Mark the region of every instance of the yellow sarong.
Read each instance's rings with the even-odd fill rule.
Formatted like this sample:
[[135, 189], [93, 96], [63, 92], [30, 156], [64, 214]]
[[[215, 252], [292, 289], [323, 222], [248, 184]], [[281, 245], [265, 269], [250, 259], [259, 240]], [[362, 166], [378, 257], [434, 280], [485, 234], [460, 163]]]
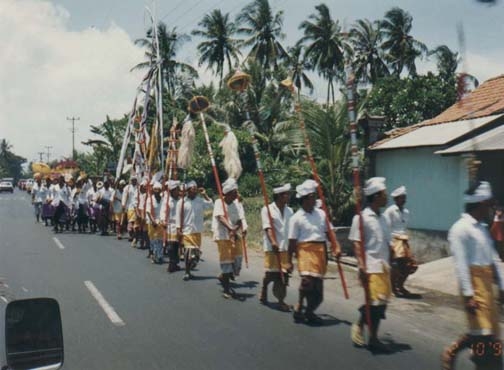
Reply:
[[393, 258], [402, 258], [406, 257], [411, 258], [412, 256], [411, 250], [408, 241], [408, 236], [406, 235], [394, 235], [393, 238], [392, 242], [392, 246]]
[[380, 273], [368, 273], [368, 285], [370, 300], [370, 304], [374, 306], [385, 305], [387, 304], [391, 296], [391, 288], [390, 269], [385, 266], [383, 266], [384, 272]]
[[119, 213], [114, 213], [113, 216], [113, 221], [119, 222], [119, 224], [122, 220], [123, 213], [121, 212], [117, 212]]
[[324, 276], [327, 270], [326, 255], [324, 242], [302, 242], [297, 245], [297, 253], [298, 269], [301, 276], [311, 276], [321, 278]]
[[218, 247], [219, 255], [219, 260], [221, 264], [226, 263], [234, 263], [236, 257], [242, 256], [242, 250], [241, 239], [239, 239], [234, 243], [232, 243], [231, 240], [217, 240], [216, 242]]
[[498, 310], [494, 294], [493, 287], [494, 272], [492, 266], [470, 266], [471, 281], [473, 286], [474, 294], [474, 299], [479, 305], [474, 314], [466, 312], [467, 319], [469, 324], [470, 334], [475, 335], [493, 335], [497, 338], [500, 338], [499, 317]]
[[201, 246], [202, 237], [201, 239], [201, 233], [194, 233], [192, 234], [184, 234], [183, 237], [183, 244], [185, 248], [195, 248], [199, 249]]
[[132, 223], [135, 222], [136, 218], [136, 213], [134, 209], [130, 209], [128, 210], [127, 211], [127, 217], [128, 223]]
[[160, 225], [156, 226], [156, 227], [151, 224], [148, 224], [148, 231], [149, 239], [152, 240], [158, 240], [163, 238], [163, 227]]
[[288, 252], [286, 251], [275, 252], [271, 251], [272, 252], [265, 252], [264, 267], [266, 272], [279, 272], [280, 270], [278, 263], [278, 258], [280, 258], [280, 263], [283, 271], [286, 272], [290, 268], [289, 257]]

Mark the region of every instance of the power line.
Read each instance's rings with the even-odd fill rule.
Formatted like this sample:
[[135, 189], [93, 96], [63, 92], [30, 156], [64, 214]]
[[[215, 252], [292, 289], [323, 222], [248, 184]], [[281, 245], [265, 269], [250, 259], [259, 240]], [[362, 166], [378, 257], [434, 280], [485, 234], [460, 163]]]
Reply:
[[75, 130], [76, 132], [75, 125], [75, 121], [78, 120], [76, 121], [80, 120], [80, 117], [70, 117], [72, 118], [67, 117], [68, 122], [69, 121], [72, 121], [72, 129], [70, 130], [72, 133], [72, 159], [75, 160]]
[[40, 162], [44, 161], [43, 160], [42, 155], [43, 157], [44, 152], [43, 151], [41, 152], [37, 152], [37, 154], [38, 154], [40, 158]]
[[47, 163], [49, 163], [50, 159], [50, 149], [53, 147], [51, 146], [45, 146], [45, 147], [47, 150]]

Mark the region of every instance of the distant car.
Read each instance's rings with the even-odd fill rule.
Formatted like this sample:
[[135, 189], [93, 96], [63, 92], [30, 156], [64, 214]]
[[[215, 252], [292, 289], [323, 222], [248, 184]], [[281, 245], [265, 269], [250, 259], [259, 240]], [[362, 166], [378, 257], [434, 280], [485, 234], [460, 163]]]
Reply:
[[14, 189], [12, 183], [7, 181], [4, 181], [0, 182], [0, 192], [8, 192], [13, 193]]

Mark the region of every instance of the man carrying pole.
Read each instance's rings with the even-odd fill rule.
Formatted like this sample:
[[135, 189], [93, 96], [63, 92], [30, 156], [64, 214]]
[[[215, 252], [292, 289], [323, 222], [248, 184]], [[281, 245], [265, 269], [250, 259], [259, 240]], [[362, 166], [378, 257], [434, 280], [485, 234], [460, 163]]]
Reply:
[[[452, 370], [458, 353], [467, 348], [472, 348], [472, 360], [476, 365], [476, 369], [497, 370], [502, 369], [502, 343], [500, 338], [499, 313], [496, 301], [504, 302], [504, 276], [498, 264], [499, 258], [488, 230], [487, 224], [493, 199], [490, 183], [483, 181], [474, 183], [464, 194], [465, 212], [461, 217], [449, 230], [448, 239], [455, 264], [455, 269], [460, 288], [469, 329], [467, 333], [462, 336], [445, 350], [442, 356], [442, 370]], [[498, 284], [500, 292], [499, 298], [495, 296], [493, 286], [494, 281]]]
[[[247, 225], [243, 209], [239, 204], [237, 200], [238, 194], [237, 190], [238, 186], [236, 182], [233, 178], [228, 178], [222, 185], [222, 189], [223, 197], [215, 200], [212, 221], [212, 229], [218, 248], [221, 271], [219, 278], [223, 287], [223, 297], [228, 299], [233, 297], [233, 292], [230, 286], [230, 281], [240, 274], [242, 262], [241, 238], [245, 236], [247, 231]], [[238, 234], [240, 229], [242, 230], [242, 235]]]
[[[368, 206], [362, 211], [361, 215], [355, 215], [352, 222], [349, 238], [354, 244], [355, 254], [358, 262], [359, 278], [366, 291], [366, 304], [359, 307], [360, 317], [357, 323], [352, 326], [351, 337], [353, 343], [357, 346], [362, 347], [366, 345], [363, 334], [363, 329], [365, 324], [369, 326], [369, 341], [367, 345], [371, 351], [388, 352], [388, 347], [378, 339], [378, 330], [381, 319], [385, 319], [385, 313], [391, 294], [390, 267], [390, 247], [391, 235], [385, 218], [379, 210], [387, 204], [385, 177], [373, 177], [366, 181], [364, 191]], [[369, 303], [369, 321], [366, 316]]]
[[[296, 187], [296, 198], [300, 201], [301, 208], [291, 217], [288, 227], [289, 253], [290, 260], [294, 254], [297, 259], [298, 270], [301, 277], [298, 302], [293, 312], [294, 322], [298, 323], [303, 322], [318, 325], [322, 324], [322, 319], [314, 313], [323, 300], [323, 278], [327, 270], [327, 251], [326, 242], [328, 238], [324, 211], [315, 207], [317, 189], [318, 185], [316, 181], [309, 179]], [[303, 303], [306, 298], [306, 308], [303, 313]]]
[[[181, 243], [185, 249], [184, 262], [185, 260], [185, 271], [184, 280], [190, 280], [192, 277], [191, 271], [196, 265], [199, 259], [202, 237], [202, 233], [204, 229], [204, 210], [213, 208], [213, 200], [208, 196], [203, 188], [198, 189], [195, 181], [189, 181], [186, 186], [187, 194], [183, 203], [179, 202], [176, 211], [176, 223], [177, 233], [180, 237], [182, 241]], [[202, 198], [197, 195], [201, 194]]]
[[291, 184], [284, 184], [273, 189], [273, 202], [266, 207], [265, 205], [261, 211], [262, 227], [264, 231], [263, 244], [265, 255], [264, 265], [265, 273], [259, 300], [263, 305], [268, 303], [267, 295], [269, 282], [273, 282], [273, 294], [278, 300], [278, 306], [280, 310], [288, 312], [290, 308], [284, 301], [287, 291], [288, 277], [288, 273], [292, 270], [292, 266], [289, 261], [287, 236], [288, 234], [288, 225], [293, 213], [292, 209], [288, 205], [290, 198]]
[[170, 180], [166, 182], [168, 190], [165, 195], [163, 202], [168, 202], [168, 204], [164, 203], [161, 217], [161, 221], [166, 227], [166, 238], [168, 258], [169, 260], [167, 272], [172, 273], [180, 270], [179, 263], [179, 246], [180, 248], [179, 237], [177, 234], [176, 221], [176, 211], [180, 198], [180, 191], [179, 189], [180, 181], [176, 180]]

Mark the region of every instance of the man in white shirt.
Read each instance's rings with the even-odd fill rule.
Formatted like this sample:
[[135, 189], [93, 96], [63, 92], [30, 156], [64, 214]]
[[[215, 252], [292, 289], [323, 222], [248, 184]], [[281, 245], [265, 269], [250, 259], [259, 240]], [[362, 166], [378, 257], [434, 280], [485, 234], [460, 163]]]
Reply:
[[265, 255], [264, 263], [265, 273], [263, 280], [259, 301], [263, 304], [267, 304], [268, 283], [273, 282], [273, 294], [278, 300], [278, 306], [281, 311], [290, 311], [290, 307], [284, 302], [286, 296], [288, 280], [288, 273], [292, 270], [292, 266], [289, 261], [288, 248], [288, 228], [289, 222], [293, 214], [293, 210], [288, 205], [291, 193], [291, 184], [285, 184], [277, 186], [273, 189], [273, 202], [262, 208], [261, 213], [262, 227], [264, 232], [263, 237], [263, 247]]
[[101, 231], [100, 236], [108, 236], [108, 228], [110, 220], [111, 207], [112, 197], [112, 191], [109, 181], [105, 181], [102, 188], [98, 190], [97, 203], [101, 205], [101, 220], [100, 225]]
[[400, 186], [391, 193], [393, 199], [395, 204], [391, 205], [384, 211], [384, 216], [387, 221], [392, 237], [391, 250], [392, 254], [391, 259], [391, 279], [393, 292], [396, 297], [403, 298], [420, 298], [419, 294], [413, 294], [403, 286], [408, 277], [416, 271], [418, 267], [413, 257], [408, 240], [407, 228], [410, 215], [409, 211], [405, 206], [407, 194], [405, 186]]
[[162, 187], [161, 183], [157, 182], [153, 184], [153, 194], [148, 195], [146, 206], [146, 221], [151, 250], [152, 248], [152, 262], [158, 264], [163, 264], [163, 232], [164, 228], [161, 220], [162, 206], [162, 197], [161, 195]]
[[122, 203], [123, 191], [126, 185], [126, 181], [122, 179], [117, 183], [117, 187], [113, 190], [112, 195], [113, 222], [115, 225], [117, 239], [120, 240], [122, 239], [123, 225], [125, 218], [125, 212], [123, 212]]
[[180, 259], [179, 252], [180, 243], [179, 242], [179, 236], [177, 235], [176, 218], [177, 207], [180, 200], [180, 188], [179, 190], [180, 181], [176, 180], [170, 180], [166, 182], [167, 190], [163, 200], [163, 206], [161, 216], [162, 223], [165, 225], [166, 243], [166, 247], [169, 261], [167, 269], [168, 273], [172, 273], [180, 270], [179, 263]]
[[[359, 308], [360, 316], [358, 323], [352, 325], [352, 342], [357, 346], [361, 347], [366, 345], [362, 332], [364, 325], [370, 324], [368, 348], [372, 351], [387, 352], [391, 349], [378, 339], [378, 330], [381, 319], [385, 319], [385, 313], [391, 294], [390, 267], [390, 247], [391, 235], [385, 217], [380, 214], [380, 209], [386, 205], [387, 201], [385, 178], [381, 177], [373, 177], [366, 181], [364, 191], [368, 206], [358, 215], [354, 216], [348, 239], [353, 242], [359, 270], [359, 276], [362, 284], [368, 293], [368, 302]], [[367, 322], [367, 307], [368, 303], [370, 312], [370, 323]], [[362, 229], [359, 227], [362, 221]]]
[[32, 199], [32, 203], [34, 207], [36, 222], [40, 222], [40, 218], [42, 210], [42, 205], [46, 198], [48, 193], [48, 190], [43, 183], [41, 177], [41, 173], [36, 173], [34, 176], [35, 182], [33, 186], [31, 191]]
[[[192, 277], [191, 270], [195, 268], [199, 260], [200, 249], [202, 240], [202, 234], [204, 227], [204, 211], [213, 207], [213, 201], [208, 196], [203, 188], [198, 189], [197, 185], [195, 181], [189, 181], [186, 186], [187, 195], [183, 201], [178, 202], [176, 213], [176, 222], [177, 234], [180, 238], [180, 243], [185, 249], [184, 257], [185, 265], [185, 271], [184, 280], [190, 280]], [[199, 191], [202, 197], [197, 196]]]
[[240, 274], [242, 262], [242, 238], [246, 237], [247, 227], [243, 206], [238, 201], [238, 186], [236, 182], [233, 178], [229, 178], [222, 184], [222, 188], [224, 203], [219, 198], [215, 201], [212, 219], [212, 227], [213, 235], [218, 247], [221, 272], [219, 279], [223, 287], [223, 297], [227, 299], [233, 297], [234, 293], [230, 285], [230, 281]]
[[[323, 279], [327, 270], [327, 231], [324, 212], [320, 209], [315, 207], [316, 201], [317, 182], [311, 179], [305, 181], [296, 187], [296, 197], [299, 201], [301, 206], [297, 212], [291, 217], [288, 227], [289, 253], [290, 257], [296, 256], [299, 273], [301, 277], [298, 302], [293, 311], [294, 323], [305, 322], [311, 324], [322, 324], [322, 319], [314, 313], [323, 300]], [[303, 312], [303, 303], [306, 298], [306, 307]]]
[[[499, 313], [496, 301], [504, 302], [504, 276], [499, 263], [499, 258], [488, 230], [488, 224], [493, 198], [490, 184], [485, 181], [475, 183], [464, 195], [465, 211], [461, 217], [449, 230], [448, 239], [454, 259], [456, 273], [463, 301], [469, 328], [468, 332], [444, 350], [442, 358], [443, 369], [453, 369], [457, 353], [466, 348], [472, 348], [472, 358], [478, 369], [502, 369], [502, 343], [500, 338]], [[499, 298], [495, 296], [493, 286], [494, 281], [498, 284], [500, 292]]]
[[87, 226], [89, 221], [88, 212], [89, 203], [88, 194], [89, 190], [93, 187], [92, 181], [84, 175], [77, 177], [75, 192], [76, 193], [77, 211], [77, 218], [78, 232], [81, 233], [86, 232]]
[[136, 244], [136, 232], [134, 227], [136, 216], [136, 209], [138, 201], [138, 197], [137, 178], [133, 176], [130, 179], [130, 184], [126, 185], [123, 190], [122, 201], [123, 212], [127, 214], [126, 215], [128, 225], [127, 228], [129, 235], [128, 241]]
[[[67, 211], [70, 200], [70, 191], [65, 182], [65, 178], [62, 174], [58, 179], [58, 184], [54, 186], [53, 190], [52, 199], [52, 204], [55, 208], [53, 220], [54, 232], [57, 233], [63, 231], [63, 225], [59, 225], [62, 218]], [[61, 229], [58, 227], [61, 226]]]

